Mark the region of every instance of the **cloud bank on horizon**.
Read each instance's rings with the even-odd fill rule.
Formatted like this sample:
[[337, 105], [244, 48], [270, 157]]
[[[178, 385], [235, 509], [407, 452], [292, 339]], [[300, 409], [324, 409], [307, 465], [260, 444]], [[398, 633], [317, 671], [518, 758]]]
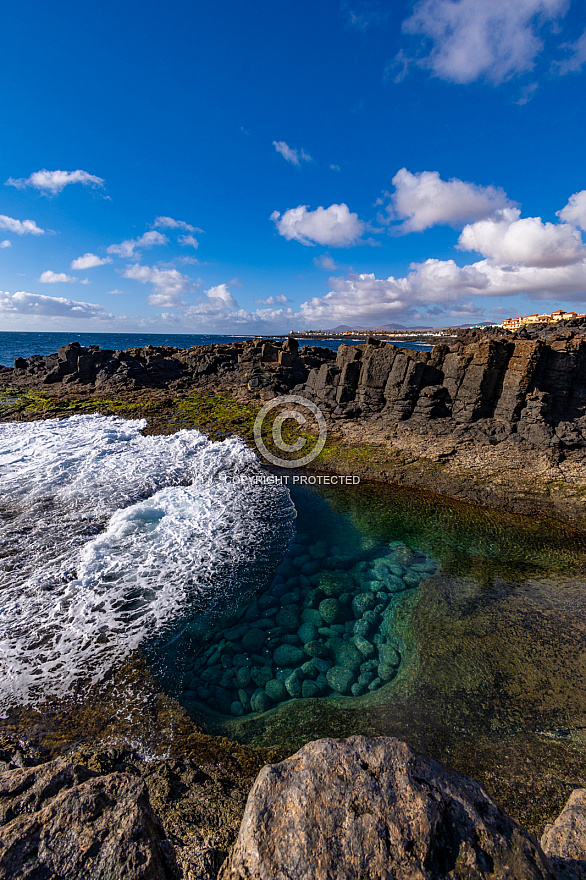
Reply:
[[[0, 329], [147, 329], [172, 332], [278, 333], [296, 329], [391, 323], [438, 326], [465, 321], [496, 320], [534, 308], [586, 304], [586, 184], [579, 146], [586, 134], [580, 100], [586, 68], [586, 29], [578, 0], [418, 0], [390, 5], [372, 0], [325, 0], [323, 8], [304, 0], [278, 20], [258, 10], [246, 17], [238, 4], [229, 0], [233, 26], [228, 33], [221, 13], [210, 9], [198, 46], [210, 93], [197, 95], [198, 113], [162, 116], [150, 108], [156, 97], [134, 93], [131, 125], [110, 89], [112, 132], [103, 123], [103, 112], [73, 97], [74, 81], [64, 81], [60, 119], [72, 118], [69, 132], [18, 138], [1, 163], [0, 274]], [[176, 88], [178, 107], [193, 99], [179, 72], [192, 58], [196, 20], [185, 3], [184, 37], [174, 29], [174, 51], [162, 49], [161, 83]], [[121, 83], [146, 70], [143, 52], [115, 55]], [[92, 302], [40, 292], [91, 284]], [[44, 41], [29, 47], [51, 64], [45, 45], [62, 37], [48, 21]], [[143, 39], [157, 42], [159, 22], [146, 13]], [[221, 36], [231, 48], [222, 61], [212, 50]], [[109, 75], [103, 46], [96, 73]], [[23, 106], [36, 106], [32, 89], [23, 93]], [[173, 136], [163, 119], [176, 119]], [[123, 13], [120, 28], [133, 24]], [[277, 56], [283, 77], [274, 74]]]
[[[483, 259], [459, 266], [454, 259], [429, 258], [410, 264], [407, 275], [377, 278], [374, 272], [350, 273], [329, 279], [330, 291], [302, 302], [298, 308], [284, 306], [288, 298], [283, 294], [255, 300], [256, 309], [242, 308], [224, 281], [200, 292], [202, 283], [167, 263], [148, 265], [141, 262], [143, 250], [170, 245], [168, 236], [155, 229], [105, 248], [106, 257], [88, 252], [70, 262], [71, 268], [81, 270], [109, 266], [115, 258], [136, 261], [114, 269], [121, 277], [151, 287], [145, 301], [152, 306], [176, 311], [162, 314], [165, 325], [171, 328], [194, 323], [222, 331], [235, 327], [256, 329], [260, 326], [280, 332], [293, 323], [297, 328], [332, 326], [339, 322], [374, 325], [408, 315], [420, 319], [472, 317], [480, 313], [479, 298], [527, 295], [534, 300], [557, 298], [586, 302], [586, 250], [580, 232], [586, 225], [586, 190], [571, 194], [566, 205], [556, 212], [559, 222], [544, 222], [541, 217], [525, 217], [501, 188], [479, 185], [454, 178], [444, 181], [437, 171], [411, 172], [402, 167], [393, 177], [394, 191], [388, 195], [382, 222], [362, 220], [343, 203], [310, 210], [306, 204], [270, 215], [278, 233], [285, 240], [311, 246], [346, 249], [359, 244], [377, 244], [383, 236], [402, 236], [421, 233], [435, 226], [448, 226], [460, 231], [452, 247], [457, 251], [478, 253]], [[114, 326], [117, 318], [95, 304], [20, 292], [11, 296], [6, 292], [0, 302], [0, 313], [107, 320]], [[42, 284], [91, 283], [67, 273], [44, 269], [38, 280]], [[169, 217], [157, 217], [151, 225], [175, 231], [200, 229]], [[338, 267], [328, 252], [313, 260], [321, 268], [332, 271]], [[21, 222], [1, 217], [8, 229], [19, 231]], [[30, 232], [37, 234], [35, 221], [25, 221]]]

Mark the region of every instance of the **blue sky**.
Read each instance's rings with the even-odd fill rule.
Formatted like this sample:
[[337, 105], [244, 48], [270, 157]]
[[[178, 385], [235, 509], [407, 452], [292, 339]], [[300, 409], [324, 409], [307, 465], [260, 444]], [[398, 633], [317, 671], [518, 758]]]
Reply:
[[415, 2], [277, 1], [135, 2], [33, 2], [7, 7], [0, 36], [0, 88], [3, 128], [0, 150], [0, 329], [243, 333], [389, 324], [439, 326], [489, 320], [563, 307], [586, 311], [586, 165], [585, 160], [586, 6], [579, 0], [422, 0]]

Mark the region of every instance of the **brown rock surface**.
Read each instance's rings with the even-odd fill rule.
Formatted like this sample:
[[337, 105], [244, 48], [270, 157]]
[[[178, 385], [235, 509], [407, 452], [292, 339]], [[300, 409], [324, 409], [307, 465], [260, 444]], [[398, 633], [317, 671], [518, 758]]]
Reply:
[[476, 782], [416, 753], [396, 739], [353, 737], [346, 740], [326, 739], [311, 743], [282, 763], [263, 768], [250, 794], [237, 841], [219, 876], [223, 880], [363, 880], [449, 880], [510, 880], [554, 880], [548, 862], [536, 841], [517, 824], [507, 817]]
[[560, 815], [553, 824], [547, 825], [541, 840], [541, 845], [544, 851], [550, 858], [559, 880], [586, 880], [586, 790], [582, 789], [573, 791]]
[[162, 825], [151, 809], [145, 782], [122, 772], [100, 776], [84, 767], [56, 760], [36, 767], [10, 770], [0, 775], [0, 880], [71, 880], [169, 880], [176, 875], [172, 847], [165, 841]]

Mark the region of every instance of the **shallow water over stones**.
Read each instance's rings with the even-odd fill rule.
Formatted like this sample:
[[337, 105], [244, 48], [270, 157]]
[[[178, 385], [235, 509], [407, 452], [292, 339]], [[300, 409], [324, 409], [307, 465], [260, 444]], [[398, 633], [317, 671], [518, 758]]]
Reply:
[[348, 517], [334, 512], [327, 501], [310, 491], [293, 492], [298, 517], [296, 534], [267, 589], [213, 620], [195, 619], [169, 647], [162, 659], [164, 682], [188, 711], [197, 714], [201, 708], [235, 718], [265, 712], [285, 702], [302, 699], [358, 698], [375, 692], [395, 679], [404, 661], [404, 647], [395, 630], [395, 620], [407, 594], [414, 592], [423, 579], [437, 572], [437, 563], [424, 553], [411, 549], [403, 541], [377, 542], [361, 534]]
[[[170, 747], [179, 753], [207, 735], [200, 730], [221, 736], [204, 740], [224, 755], [242, 747], [233, 742], [253, 746], [252, 754], [269, 754], [271, 762], [281, 759], [312, 739], [355, 734], [395, 736], [481, 781], [508, 812], [539, 834], [543, 822], [558, 814], [572, 789], [586, 786], [586, 537], [550, 520], [508, 515], [446, 501], [428, 494], [370, 485], [335, 491], [293, 491], [296, 536], [284, 559], [264, 569], [248, 565], [249, 578], [227, 593], [218, 575], [212, 608], [185, 609], [185, 622], [174, 638], [144, 647], [150, 670], [156, 675], [156, 683], [143, 665], [137, 666], [131, 678], [120, 676], [52, 717], [50, 705], [37, 718], [23, 714], [13, 724], [49, 741], [56, 731], [67, 742], [141, 743], [141, 749], [158, 754]], [[439, 567], [416, 585], [397, 592], [386, 590], [387, 606], [363, 637], [376, 650], [372, 658], [381, 666], [379, 633], [398, 652], [394, 677], [357, 696], [351, 691], [363, 672], [348, 667], [353, 677], [348, 693], [339, 692], [327, 684], [327, 672], [338, 665], [335, 654], [317, 658], [331, 664], [325, 672], [327, 689], [321, 695], [305, 696], [321, 674], [301, 678], [301, 694], [284, 696], [280, 669], [294, 672], [315, 659], [304, 653], [313, 629], [299, 631], [308, 622], [317, 627], [320, 642], [339, 638], [351, 657], [357, 620], [352, 604], [357, 595], [376, 595], [364, 585], [377, 559], [408, 553], [413, 569], [423, 559]], [[345, 617], [321, 628], [320, 605], [344, 585], [352, 600], [342, 607]], [[227, 675], [225, 685], [203, 681], [210, 695], [196, 691], [210, 668], [214, 677], [231, 669], [245, 682], [236, 689]], [[283, 609], [296, 609], [290, 631], [284, 628], [273, 643], [270, 633]], [[241, 689], [252, 703], [241, 714], [231, 714]], [[261, 646], [242, 644], [246, 631], [266, 636]], [[289, 579], [306, 577], [312, 585], [284, 587]], [[303, 652], [305, 660], [291, 664], [289, 647]], [[253, 712], [252, 695], [262, 690], [271, 703], [256, 702]], [[344, 625], [344, 633], [324, 634], [318, 631]], [[292, 566], [292, 575], [276, 568], [284, 562]], [[313, 563], [319, 568], [303, 575], [302, 566]], [[390, 632], [380, 632], [386, 614]], [[314, 589], [313, 606], [304, 603]]]
[[[171, 643], [151, 654], [151, 662], [165, 691], [175, 696], [188, 713], [211, 729], [247, 740], [278, 741], [282, 738], [281, 722], [287, 717], [288, 741], [304, 741], [315, 717], [315, 735], [343, 732], [347, 713], [353, 726], [361, 716], [365, 725], [387, 716], [387, 707], [405, 699], [405, 691], [419, 686], [422, 667], [419, 607], [423, 597], [438, 593], [437, 607], [427, 607], [428, 621], [441, 611], [446, 629], [438, 638], [452, 641], [449, 626], [458, 626], [459, 606], [453, 620], [438, 584], [446, 578], [468, 578], [479, 603], [502, 592], [500, 585], [522, 578], [561, 575], [584, 568], [584, 537], [567, 536], [552, 523], [525, 522], [475, 509], [456, 509], [428, 497], [403, 496], [371, 487], [351, 492], [292, 490], [297, 515], [295, 536], [269, 584], [211, 615], [198, 615]], [[424, 646], [425, 653], [438, 651], [434, 644]], [[474, 675], [474, 661], [465, 676]]]
[[394, 618], [399, 594], [416, 588], [423, 577], [435, 573], [436, 567], [425, 555], [413, 552], [402, 542], [396, 541], [387, 546], [351, 553], [324, 540], [313, 542], [305, 534], [298, 534], [268, 589], [247, 607], [243, 622], [219, 630], [200, 652], [187, 660], [185, 680], [190, 679], [179, 700], [188, 708], [191, 702], [199, 700], [215, 710], [236, 716], [268, 710], [274, 705], [290, 699], [348, 695], [359, 696], [377, 690], [396, 676], [402, 659], [394, 632]]

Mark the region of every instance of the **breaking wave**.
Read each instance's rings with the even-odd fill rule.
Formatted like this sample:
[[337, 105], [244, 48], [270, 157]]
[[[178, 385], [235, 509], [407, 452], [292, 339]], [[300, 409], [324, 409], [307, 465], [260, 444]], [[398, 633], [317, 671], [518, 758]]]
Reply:
[[145, 421], [93, 415], [57, 420], [0, 425], [0, 708], [69, 694], [79, 682], [95, 682], [147, 640], [171, 637], [199, 609], [242, 590], [245, 579], [258, 581], [278, 562], [291, 537], [294, 511], [287, 489], [255, 480], [261, 473], [257, 458], [238, 438], [213, 443], [197, 430], [183, 430], [170, 436], [143, 436]]

